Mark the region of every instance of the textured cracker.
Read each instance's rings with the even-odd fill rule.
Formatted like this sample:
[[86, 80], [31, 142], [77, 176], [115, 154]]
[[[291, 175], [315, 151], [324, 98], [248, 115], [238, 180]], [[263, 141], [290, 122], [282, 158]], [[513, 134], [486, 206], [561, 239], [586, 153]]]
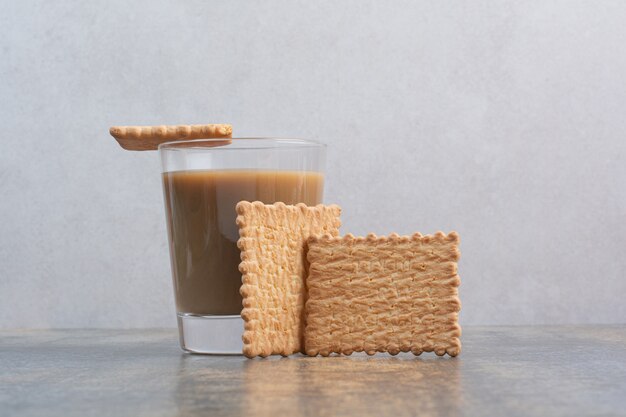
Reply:
[[244, 321], [243, 352], [247, 357], [266, 356], [273, 354], [289, 355], [303, 350], [304, 306], [306, 291], [304, 281], [308, 267], [305, 248], [307, 238], [313, 235], [329, 234], [337, 237], [340, 224], [340, 209], [337, 205], [309, 207], [303, 204], [288, 206], [282, 203], [267, 205], [260, 202], [253, 203], [242, 201], [236, 207], [240, 238], [238, 242], [242, 261], [239, 268], [243, 275], [242, 280], [241, 294], [243, 298], [243, 310], [241, 314]]
[[364, 351], [371, 355], [377, 352], [397, 353], [410, 351], [417, 355], [432, 351], [439, 355], [457, 356], [461, 349], [458, 316], [460, 305], [457, 288], [460, 284], [457, 268], [459, 237], [454, 231], [447, 235], [439, 232], [434, 235], [422, 236], [418, 233], [410, 237], [393, 234], [388, 237], [377, 237], [372, 233], [365, 238], [348, 235], [344, 237], [311, 237], [308, 241], [309, 274], [306, 280], [308, 298], [306, 305], [305, 352], [311, 356], [327, 356], [331, 353], [349, 354]]
[[[202, 125], [180, 125], [138, 126], [114, 126], [109, 129], [110, 133], [118, 142], [122, 148], [129, 150], [156, 150], [159, 144], [166, 142], [180, 140], [220, 138], [231, 138], [232, 134], [232, 126], [228, 124], [206, 124]], [[219, 143], [220, 141], [214, 145], [216, 146], [226, 144], [229, 142]]]

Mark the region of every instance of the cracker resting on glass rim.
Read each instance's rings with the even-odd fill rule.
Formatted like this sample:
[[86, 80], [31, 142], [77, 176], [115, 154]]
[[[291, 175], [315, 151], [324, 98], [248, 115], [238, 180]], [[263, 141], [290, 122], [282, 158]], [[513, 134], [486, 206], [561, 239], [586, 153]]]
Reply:
[[461, 348], [460, 340], [461, 330], [458, 324], [458, 314], [461, 305], [458, 296], [459, 277], [457, 273], [457, 261], [460, 255], [458, 248], [459, 238], [455, 231], [447, 235], [440, 232], [433, 235], [422, 236], [418, 233], [411, 236], [399, 236], [395, 234], [382, 238], [370, 233], [366, 238], [347, 235], [343, 238], [330, 236], [312, 237], [308, 240], [309, 275], [306, 280], [307, 288], [305, 342], [306, 354], [327, 356], [331, 353], [349, 354], [363, 351], [370, 355], [379, 352], [397, 353], [411, 351], [414, 355], [434, 351], [439, 357], [446, 353], [452, 356], [459, 355]]
[[241, 315], [244, 321], [243, 345], [243, 355], [250, 357], [280, 354], [284, 356], [303, 351], [304, 307], [306, 296], [305, 278], [308, 270], [305, 245], [308, 238], [313, 235], [327, 235], [335, 236], [339, 234], [341, 208], [335, 205], [319, 205], [312, 207], [301, 204], [289, 206], [279, 202], [272, 205], [266, 205], [260, 202], [249, 202], [241, 201], [236, 207], [240, 238], [237, 245], [241, 251], [241, 262], [239, 268], [242, 275], [242, 285], [240, 291], [243, 298], [243, 309]]
[[224, 141], [215, 142], [215, 146], [229, 144], [233, 129], [230, 124], [204, 124], [202, 125], [167, 125], [145, 126], [114, 126], [110, 128], [109, 132], [117, 141], [121, 147], [127, 150], [144, 151], [158, 149], [159, 144], [166, 142], [173, 141], [200, 139], [213, 139], [224, 138]]

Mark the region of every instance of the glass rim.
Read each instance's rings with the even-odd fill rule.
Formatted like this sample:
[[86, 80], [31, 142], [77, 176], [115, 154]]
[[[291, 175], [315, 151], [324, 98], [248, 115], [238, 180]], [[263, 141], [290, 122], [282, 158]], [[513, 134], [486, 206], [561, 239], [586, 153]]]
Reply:
[[[325, 148], [326, 144], [314, 140], [295, 138], [257, 137], [239, 137], [235, 138], [214, 138], [198, 139], [170, 141], [159, 144], [158, 151], [168, 151], [172, 150], [179, 151], [205, 151], [210, 150], [211, 152], [220, 151], [232, 151], [264, 149], [290, 149], [313, 148]], [[244, 146], [231, 147], [223, 146], [200, 146], [204, 143], [209, 144], [217, 142], [223, 142], [228, 141], [246, 142]]]

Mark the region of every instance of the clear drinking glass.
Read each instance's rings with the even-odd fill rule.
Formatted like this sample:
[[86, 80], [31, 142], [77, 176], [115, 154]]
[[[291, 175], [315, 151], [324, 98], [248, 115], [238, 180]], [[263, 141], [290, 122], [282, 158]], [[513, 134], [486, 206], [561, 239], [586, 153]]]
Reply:
[[238, 269], [240, 254], [237, 244], [239, 236], [235, 208], [236, 204], [243, 200], [270, 203], [281, 201], [287, 204], [303, 203], [313, 205], [321, 203], [323, 198], [325, 145], [311, 141], [296, 139], [258, 138], [235, 138], [231, 139], [209, 139], [169, 142], [158, 146], [162, 162], [162, 175], [172, 271], [181, 347], [187, 352], [213, 354], [240, 354], [242, 349], [243, 322], [240, 316], [242, 307], [240, 293], [241, 275]]

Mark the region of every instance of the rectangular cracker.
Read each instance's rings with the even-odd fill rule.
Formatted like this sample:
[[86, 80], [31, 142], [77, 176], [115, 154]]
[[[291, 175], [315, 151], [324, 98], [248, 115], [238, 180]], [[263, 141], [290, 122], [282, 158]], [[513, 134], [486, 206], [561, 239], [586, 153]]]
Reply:
[[147, 126], [114, 126], [110, 128], [109, 132], [118, 142], [121, 147], [127, 150], [143, 151], [148, 150], [156, 150], [160, 144], [171, 141], [201, 139], [215, 139], [224, 138], [224, 141], [214, 141], [210, 143], [204, 143], [203, 146], [221, 146], [229, 143], [232, 136], [232, 126], [229, 124], [204, 124], [202, 125], [169, 125]]
[[364, 351], [369, 355], [379, 352], [397, 353], [410, 351], [417, 355], [432, 351], [441, 356], [447, 353], [452, 356], [459, 354], [461, 349], [458, 316], [460, 305], [457, 287], [461, 284], [457, 272], [457, 261], [460, 255], [458, 248], [459, 238], [455, 231], [447, 235], [439, 232], [433, 235], [422, 236], [418, 233], [410, 237], [393, 234], [387, 237], [377, 237], [372, 233], [365, 238], [348, 235], [344, 237], [311, 237], [308, 241], [309, 274], [306, 280], [309, 295], [306, 302], [305, 353], [311, 356], [327, 356], [331, 353], [349, 354]]
[[266, 205], [260, 202], [253, 203], [242, 201], [236, 207], [240, 238], [238, 242], [242, 261], [239, 268], [242, 274], [242, 285], [240, 291], [243, 298], [243, 309], [241, 314], [244, 321], [243, 352], [246, 357], [265, 356], [273, 354], [287, 355], [302, 351], [303, 345], [305, 286], [304, 282], [308, 266], [305, 249], [306, 241], [310, 236], [327, 234], [335, 237], [339, 234], [341, 208], [335, 205], [309, 207], [303, 204], [289, 206], [279, 202], [272, 205]]

